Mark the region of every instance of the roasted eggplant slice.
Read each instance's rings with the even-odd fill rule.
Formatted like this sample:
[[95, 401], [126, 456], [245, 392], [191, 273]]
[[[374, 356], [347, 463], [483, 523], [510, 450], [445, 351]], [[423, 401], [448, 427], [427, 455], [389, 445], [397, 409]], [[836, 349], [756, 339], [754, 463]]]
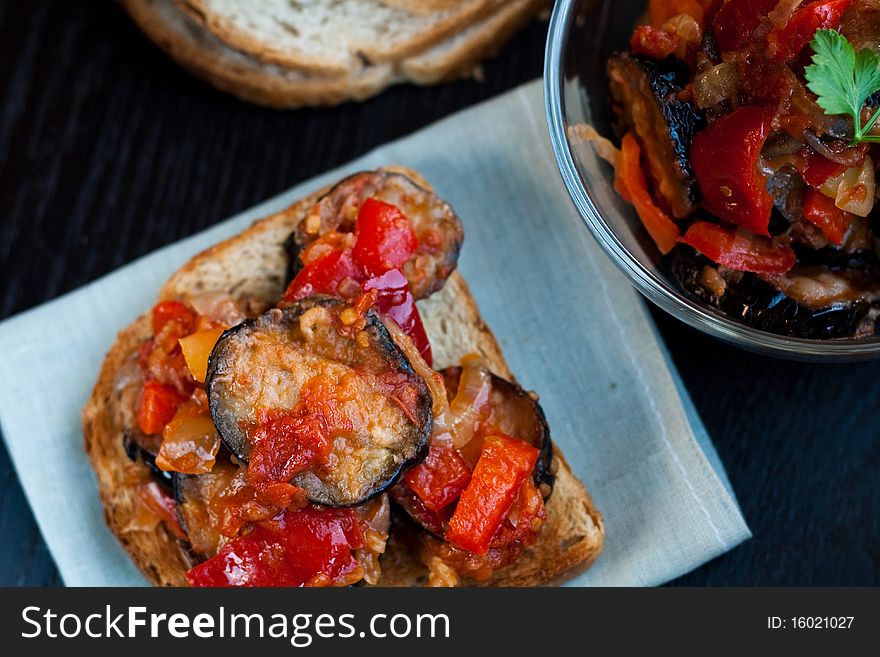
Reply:
[[782, 335], [811, 339], [826, 339], [874, 336], [878, 307], [877, 303], [878, 291], [856, 290], [853, 283], [827, 267], [817, 266], [802, 267], [775, 281], [768, 281], [750, 273], [731, 272], [732, 276], [722, 279], [713, 262], [689, 247], [680, 245], [667, 255], [662, 264], [672, 278], [688, 293], [757, 329]]
[[[526, 441], [539, 450], [539, 456], [533, 475], [534, 482], [542, 491], [545, 500], [550, 497], [555, 480], [552, 467], [553, 449], [546, 417], [535, 393], [525, 390], [517, 384], [491, 373], [491, 390], [488, 407], [489, 412], [483, 423], [503, 433]], [[451, 402], [457, 394], [462, 372], [462, 367], [450, 367], [442, 370], [448, 398]]]
[[161, 470], [156, 464], [156, 457], [158, 452], [145, 446], [147, 441], [143, 440], [139, 440], [137, 434], [143, 435], [136, 429], [133, 430], [125, 429], [123, 433], [123, 447], [128, 458], [134, 462], [140, 461], [145, 464], [158, 482], [167, 487], [171, 485], [171, 473]]
[[381, 321], [371, 310], [361, 316], [339, 299], [312, 297], [282, 309], [273, 309], [254, 320], [248, 320], [222, 334], [210, 357], [206, 385], [212, 417], [225, 445], [248, 467], [248, 483], [267, 495], [293, 495], [290, 484], [304, 490], [312, 502], [333, 506], [357, 505], [388, 488], [404, 469], [423, 456], [432, 425], [432, 397], [423, 378], [418, 376]]
[[[555, 480], [553, 458], [553, 448], [546, 418], [535, 394], [524, 390], [517, 384], [490, 373], [491, 386], [486, 406], [479, 418], [479, 425], [526, 441], [539, 450], [539, 456], [532, 476], [545, 501], [550, 498]], [[442, 537], [446, 524], [454, 509], [454, 503], [439, 512], [432, 512], [420, 503], [415, 493], [402, 482], [392, 490], [392, 498], [421, 528], [438, 537]], [[442, 371], [448, 399], [451, 405], [458, 392], [462, 371], [462, 367], [450, 367]], [[463, 457], [473, 465], [478, 457], [483, 440], [478, 432], [475, 437], [459, 451]]]
[[620, 132], [633, 131], [637, 136], [646, 156], [650, 172], [658, 193], [676, 218], [685, 218], [696, 209], [696, 185], [689, 159], [690, 146], [695, 134], [705, 123], [704, 117], [692, 103], [680, 99], [678, 95], [689, 81], [690, 73], [686, 66], [673, 58], [658, 61], [625, 53], [612, 57], [607, 64], [614, 111], [618, 119]]
[[463, 240], [463, 230], [460, 220], [449, 205], [435, 194], [421, 187], [405, 175], [386, 171], [358, 173], [342, 181], [312, 207], [285, 243], [289, 258], [289, 279], [293, 278], [303, 266], [300, 255], [304, 247], [330, 232], [349, 234], [354, 232], [359, 209], [368, 198], [374, 198], [396, 206], [411, 222], [419, 244], [417, 250], [402, 267], [415, 299], [422, 299], [439, 290], [457, 265], [459, 253]]

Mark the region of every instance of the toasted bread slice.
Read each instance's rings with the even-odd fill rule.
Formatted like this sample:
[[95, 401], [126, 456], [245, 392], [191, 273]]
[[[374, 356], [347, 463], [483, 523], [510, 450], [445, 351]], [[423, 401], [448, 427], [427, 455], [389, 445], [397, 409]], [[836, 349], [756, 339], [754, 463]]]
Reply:
[[485, 16], [506, 0], [461, 0], [429, 13], [414, 13], [373, 0], [337, 0], [333, 3], [317, 2], [289, 2], [285, 0], [265, 0], [245, 2], [238, 0], [178, 0], [180, 6], [225, 43], [264, 62], [326, 75], [346, 75], [364, 59], [371, 64], [395, 61], [428, 48]]
[[[119, 372], [141, 341], [150, 336], [150, 323], [144, 315], [120, 333], [104, 361], [96, 384], [82, 415], [86, 451], [97, 474], [100, 495], [108, 524], [145, 575], [156, 585], [185, 586], [185, 572], [190, 566], [189, 558], [177, 538], [161, 524], [151, 531], [133, 529], [137, 498], [131, 472], [132, 465], [123, 447], [123, 411], [116, 384]], [[254, 223], [244, 232], [198, 254], [168, 280], [159, 293], [159, 300], [181, 298], [209, 291], [225, 291], [238, 298], [253, 297], [272, 304], [282, 294], [287, 261], [282, 244], [309, 208], [326, 192], [326, 188], [308, 196], [288, 208]], [[547, 506], [548, 519], [539, 539], [512, 565], [498, 571], [489, 584], [517, 586], [552, 584], [590, 565], [600, 553], [604, 538], [603, 521], [582, 484], [574, 476], [557, 450], [559, 467], [556, 486]], [[496, 374], [513, 379], [495, 337], [483, 321], [463, 278], [455, 271], [441, 291], [418, 303], [432, 346], [436, 368], [457, 364], [462, 356], [473, 351], [482, 355]], [[425, 569], [396, 544], [391, 544], [388, 554], [383, 557], [383, 586], [417, 585], [425, 581]], [[413, 170], [394, 167], [388, 169], [403, 173], [427, 189], [426, 181]]]
[[406, 11], [412, 14], [421, 15], [443, 10], [448, 9], [465, 2], [468, 0], [378, 0], [384, 5]]
[[227, 46], [180, 10], [173, 0], [121, 0], [122, 5], [142, 31], [167, 54], [181, 65], [221, 90], [253, 103], [281, 109], [287, 109], [305, 106], [328, 106], [351, 100], [362, 100], [378, 93], [399, 78], [391, 65], [368, 66], [360, 64], [352, 68], [346, 75], [331, 77], [311, 74], [298, 70], [264, 63]]
[[417, 54], [400, 62], [399, 69], [405, 78], [418, 84], [432, 84], [472, 74], [479, 62], [495, 55], [511, 36], [525, 25], [545, 7], [549, 5], [549, 0], [510, 0], [492, 14], [425, 52]]

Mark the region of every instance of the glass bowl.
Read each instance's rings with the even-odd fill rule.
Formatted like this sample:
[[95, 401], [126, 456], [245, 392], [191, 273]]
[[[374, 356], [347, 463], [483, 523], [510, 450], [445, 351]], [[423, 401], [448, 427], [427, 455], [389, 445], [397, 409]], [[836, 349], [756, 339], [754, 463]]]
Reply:
[[659, 268], [660, 255], [632, 208], [618, 196], [613, 187], [613, 169], [595, 155], [589, 142], [569, 140], [568, 126], [590, 123], [603, 135], [612, 136], [608, 83], [605, 72], [606, 61], [613, 52], [625, 49], [633, 27], [647, 6], [647, 0], [557, 0], [551, 17], [546, 52], [544, 76], [545, 106], [554, 153], [566, 187], [584, 222], [605, 252], [641, 293], [665, 311], [694, 328], [739, 347], [768, 355], [811, 361], [842, 361], [865, 360], [880, 357], [880, 338], [819, 340], [789, 337], [758, 330], [681, 291]]

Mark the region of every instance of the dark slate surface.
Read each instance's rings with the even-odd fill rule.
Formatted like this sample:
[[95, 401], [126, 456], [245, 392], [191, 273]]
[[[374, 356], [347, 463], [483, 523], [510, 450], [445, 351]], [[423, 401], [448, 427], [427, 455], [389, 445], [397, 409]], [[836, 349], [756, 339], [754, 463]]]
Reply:
[[[163, 245], [200, 230], [316, 174], [476, 102], [486, 99], [541, 74], [545, 25], [535, 24], [519, 35], [485, 71], [484, 82], [466, 81], [435, 88], [399, 87], [365, 103], [328, 110], [281, 113], [249, 106], [219, 93], [184, 73], [160, 54], [110, 1], [0, 3], [0, 209], [0, 316], [5, 317], [69, 291]], [[674, 583], [686, 585], [880, 585], [880, 366], [871, 364], [827, 366], [783, 362], [751, 355], [720, 344], [654, 311], [660, 329], [726, 466], [756, 538]], [[26, 503], [4, 447], [0, 448], [0, 585], [49, 585], [61, 582]]]

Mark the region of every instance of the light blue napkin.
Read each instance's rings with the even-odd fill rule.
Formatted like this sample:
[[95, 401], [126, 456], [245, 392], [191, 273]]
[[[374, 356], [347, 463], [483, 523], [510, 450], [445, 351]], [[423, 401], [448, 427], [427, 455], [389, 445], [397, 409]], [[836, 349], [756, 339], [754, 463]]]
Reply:
[[660, 343], [642, 300], [594, 243], [565, 193], [550, 149], [539, 82], [534, 82], [377, 150], [199, 234], [155, 252], [87, 286], [0, 324], [0, 426], [38, 524], [67, 585], [137, 585], [146, 583], [104, 523], [93, 474], [82, 448], [80, 416], [105, 354], [117, 332], [152, 305], [162, 281], [196, 252], [244, 229], [251, 222], [348, 173], [395, 162], [417, 168], [462, 217], [467, 235], [460, 265], [486, 319], [499, 338], [512, 369], [525, 387], [539, 391], [554, 436], [606, 519], [606, 548], [596, 565], [571, 583], [578, 585], [658, 585], [689, 571], [751, 536], [714, 449]]

